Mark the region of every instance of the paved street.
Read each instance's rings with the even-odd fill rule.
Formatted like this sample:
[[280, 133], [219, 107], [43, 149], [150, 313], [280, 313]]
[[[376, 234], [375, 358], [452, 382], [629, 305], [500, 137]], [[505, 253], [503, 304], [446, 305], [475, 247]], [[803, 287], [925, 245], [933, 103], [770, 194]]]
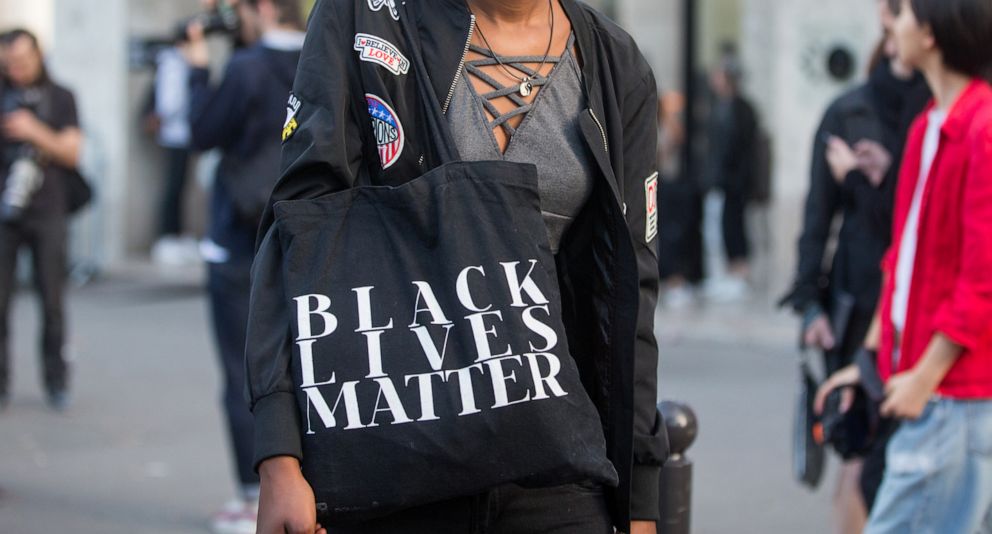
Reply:
[[[159, 279], [140, 269], [75, 291], [71, 307], [72, 344], [77, 360], [76, 396], [70, 413], [59, 416], [48, 411], [39, 392], [34, 347], [37, 311], [33, 301], [22, 296], [15, 308], [12, 330], [15, 334], [13, 403], [0, 420], [0, 534], [67, 532], [86, 534], [148, 533], [161, 534], [205, 532], [209, 515], [233, 493], [218, 400], [218, 374], [208, 330], [205, 301], [192, 276]], [[795, 380], [793, 320], [762, 302], [677, 314], [663, 312], [658, 319], [662, 348], [662, 397], [689, 401], [702, 422], [700, 438], [690, 453], [696, 464], [693, 522], [695, 534], [812, 533], [828, 532], [829, 487], [811, 495], [790, 480], [788, 440]]]

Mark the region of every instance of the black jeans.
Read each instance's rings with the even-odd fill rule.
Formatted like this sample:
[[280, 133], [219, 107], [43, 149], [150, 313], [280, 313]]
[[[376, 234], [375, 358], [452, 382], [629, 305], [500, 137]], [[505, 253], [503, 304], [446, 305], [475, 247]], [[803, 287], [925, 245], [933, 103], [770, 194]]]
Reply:
[[187, 180], [190, 154], [189, 148], [166, 148], [167, 163], [166, 172], [166, 186], [161, 206], [161, 213], [160, 234], [164, 236], [173, 235], [180, 235], [182, 231], [184, 193]]
[[722, 226], [725, 250], [728, 261], [737, 261], [746, 260], [749, 255], [749, 243], [747, 235], [746, 220], [745, 216], [747, 204], [746, 193], [727, 188], [725, 194], [722, 218]]
[[31, 252], [34, 282], [41, 301], [42, 321], [41, 351], [44, 386], [49, 393], [65, 391], [68, 386], [68, 365], [64, 356], [65, 321], [63, 305], [67, 264], [67, 243], [68, 223], [64, 216], [57, 215], [50, 217], [27, 217], [14, 225], [0, 223], [0, 393], [7, 393], [10, 376], [8, 347], [9, 335], [9, 310], [16, 284], [16, 275], [18, 252], [25, 245]]
[[241, 485], [257, 485], [259, 481], [253, 465], [253, 449], [254, 429], [252, 416], [244, 394], [246, 381], [244, 357], [249, 306], [250, 282], [250, 265], [247, 261], [209, 265], [208, 290], [212, 319], [222, 373], [223, 385], [222, 397], [227, 421], [229, 438], [234, 454], [235, 468]]
[[508, 484], [479, 495], [454, 499], [411, 509], [357, 526], [329, 528], [329, 534], [610, 534], [614, 533], [603, 487], [592, 484], [573, 484], [551, 488], [528, 489], [514, 484]]

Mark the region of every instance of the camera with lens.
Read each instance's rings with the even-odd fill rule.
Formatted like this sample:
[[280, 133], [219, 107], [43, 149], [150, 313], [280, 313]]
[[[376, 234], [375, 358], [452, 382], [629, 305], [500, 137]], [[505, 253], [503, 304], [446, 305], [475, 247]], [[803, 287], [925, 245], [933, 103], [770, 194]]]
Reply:
[[[19, 221], [36, 192], [41, 188], [44, 178], [44, 172], [37, 159], [37, 152], [31, 144], [20, 142], [9, 142], [5, 140], [2, 146], [2, 160], [9, 165], [0, 196], [0, 221], [9, 223]], [[1, 88], [0, 117], [19, 110], [26, 110], [36, 114], [42, 97], [41, 91], [37, 89]]]
[[176, 26], [174, 34], [175, 41], [182, 42], [187, 41], [187, 30], [190, 24], [199, 23], [203, 28], [204, 34], [208, 35], [215, 34], [221, 34], [236, 35], [240, 27], [241, 22], [236, 7], [227, 0], [218, 0], [214, 8], [208, 11], [198, 14], [191, 18], [179, 22]]
[[177, 22], [170, 36], [153, 38], [143, 37], [132, 37], [128, 43], [129, 66], [136, 71], [155, 67], [157, 58], [160, 52], [188, 40], [187, 30], [190, 24], [196, 22], [202, 26], [206, 35], [215, 35], [220, 34], [229, 36], [233, 40], [238, 40], [241, 22], [236, 6], [228, 0], [218, 0], [214, 8]]

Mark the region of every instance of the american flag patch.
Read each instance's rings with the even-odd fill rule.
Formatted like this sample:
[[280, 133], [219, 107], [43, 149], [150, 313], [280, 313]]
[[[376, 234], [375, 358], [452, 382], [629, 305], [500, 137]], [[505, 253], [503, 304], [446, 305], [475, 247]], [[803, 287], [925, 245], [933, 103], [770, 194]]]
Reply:
[[382, 168], [387, 169], [397, 162], [403, 150], [405, 142], [405, 136], [402, 125], [396, 112], [381, 98], [372, 94], [365, 94], [374, 134], [377, 144]]

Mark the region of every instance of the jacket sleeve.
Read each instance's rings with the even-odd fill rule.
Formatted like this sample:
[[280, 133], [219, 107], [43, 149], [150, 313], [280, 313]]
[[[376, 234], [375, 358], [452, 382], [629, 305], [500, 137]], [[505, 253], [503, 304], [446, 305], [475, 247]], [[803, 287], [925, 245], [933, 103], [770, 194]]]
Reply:
[[658, 104], [656, 83], [652, 72], [645, 62], [641, 71], [647, 73], [634, 84], [623, 100], [623, 171], [627, 221], [633, 241], [637, 262], [640, 293], [634, 359], [634, 432], [633, 441], [634, 463], [632, 477], [631, 520], [660, 520], [658, 492], [661, 468], [668, 455], [667, 433], [657, 410], [657, 386], [659, 352], [654, 333], [655, 314], [659, 287], [659, 278], [657, 254], [657, 205], [656, 196], [658, 181], [656, 156]]
[[204, 68], [195, 68], [191, 70], [189, 83], [190, 93], [190, 126], [192, 147], [199, 150], [207, 150], [215, 148], [230, 148], [234, 141], [235, 135], [242, 128], [245, 116], [250, 113], [246, 87], [250, 87], [247, 65], [243, 61], [239, 54], [235, 53], [227, 67], [220, 85], [213, 89], [209, 83], [209, 71]]
[[805, 312], [809, 306], [819, 304], [824, 257], [834, 217], [838, 210], [841, 196], [840, 187], [834, 179], [826, 157], [826, 143], [822, 140], [825, 135], [837, 133], [839, 126], [835, 111], [827, 110], [822, 123], [815, 134], [810, 179], [810, 186], [805, 206], [804, 224], [798, 245], [798, 266], [796, 280], [790, 294], [786, 296], [782, 303], [790, 303], [797, 312]]
[[934, 322], [935, 329], [967, 349], [974, 350], [984, 340], [989, 338], [989, 325], [992, 321], [992, 131], [985, 129], [973, 143], [968, 172], [964, 186], [961, 212], [963, 239], [958, 277], [952, 295], [938, 308]]
[[294, 96], [301, 103], [294, 118], [299, 126], [286, 137], [283, 148], [283, 174], [275, 187], [260, 228], [259, 244], [252, 270], [252, 286], [246, 349], [247, 395], [255, 419], [255, 467], [269, 457], [286, 456], [302, 457], [300, 421], [291, 372], [293, 352], [291, 326], [293, 315], [285, 290], [282, 251], [278, 225], [274, 224], [273, 206], [277, 201], [311, 199], [349, 188], [355, 183], [362, 156], [356, 109], [365, 110], [349, 101], [355, 93], [348, 85], [358, 78], [353, 75], [349, 45], [345, 46], [349, 33], [341, 25], [354, 18], [347, 13], [353, 10], [354, 0], [320, 0], [311, 16], [294, 87]]

